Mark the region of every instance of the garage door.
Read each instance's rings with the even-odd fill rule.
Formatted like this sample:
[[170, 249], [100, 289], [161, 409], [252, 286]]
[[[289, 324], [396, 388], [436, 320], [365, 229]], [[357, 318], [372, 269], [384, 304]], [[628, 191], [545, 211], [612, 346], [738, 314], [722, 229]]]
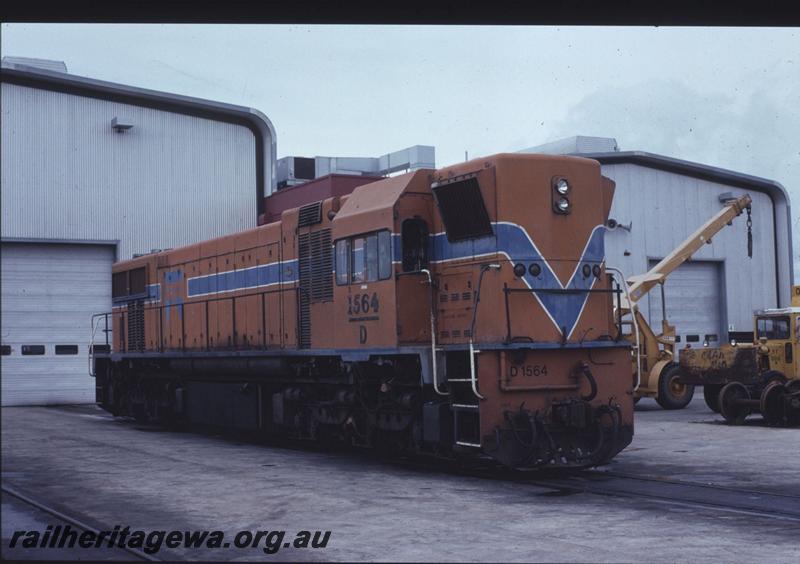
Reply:
[[113, 246], [4, 243], [0, 246], [2, 272], [0, 281], [2, 289], [2, 376], [2, 405], [38, 405], [94, 402], [94, 381], [88, 374], [88, 343], [90, 335], [90, 320], [93, 313], [111, 310], [111, 267], [114, 257]]
[[[676, 333], [679, 340], [679, 348], [683, 348], [688, 341], [693, 347], [702, 346], [704, 341], [708, 340], [710, 346], [719, 345], [724, 336], [722, 329], [722, 319], [720, 307], [722, 292], [720, 280], [721, 263], [710, 261], [693, 261], [682, 265], [669, 276], [665, 284], [666, 309], [668, 321], [676, 327]], [[659, 334], [661, 327], [662, 313], [660, 288], [656, 287], [648, 295], [651, 327]], [[656, 262], [652, 260], [650, 267], [655, 266]]]

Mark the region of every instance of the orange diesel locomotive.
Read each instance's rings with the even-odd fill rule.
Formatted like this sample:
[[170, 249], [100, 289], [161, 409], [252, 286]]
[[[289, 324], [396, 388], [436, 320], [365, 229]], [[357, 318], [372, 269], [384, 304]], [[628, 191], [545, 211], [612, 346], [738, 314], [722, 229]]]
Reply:
[[615, 184], [601, 175], [599, 162], [583, 158], [502, 153], [437, 170], [420, 170], [362, 185], [349, 194], [284, 210], [280, 220], [240, 233], [118, 263], [113, 268], [113, 312], [103, 315], [114, 336], [110, 351], [93, 356], [97, 403], [113, 414], [155, 420], [231, 428], [448, 457], [490, 457], [510, 467], [587, 467], [605, 462], [631, 442], [633, 433], [631, 351], [612, 315], [620, 290], [604, 266], [604, 232]]

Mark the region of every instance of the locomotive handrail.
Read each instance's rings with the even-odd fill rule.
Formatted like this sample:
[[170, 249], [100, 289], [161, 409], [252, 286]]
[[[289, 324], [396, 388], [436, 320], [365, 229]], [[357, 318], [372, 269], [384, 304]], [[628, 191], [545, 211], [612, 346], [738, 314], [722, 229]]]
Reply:
[[[639, 388], [641, 381], [641, 375], [640, 377], [641, 367], [640, 336], [637, 319], [635, 315], [631, 315], [636, 336], [636, 384], [633, 391], [635, 392]], [[628, 285], [626, 281], [627, 279], [621, 269], [606, 265], [606, 271], [619, 274], [622, 280], [621, 286], [623, 288], [629, 303], [631, 303]], [[616, 309], [619, 314], [620, 332], [621, 334], [622, 314], [622, 309]]]
[[431, 351], [432, 373], [433, 387], [435, 392], [439, 395], [448, 396], [450, 392], [442, 392], [438, 386], [438, 380], [436, 350], [436, 335], [435, 318], [434, 295], [434, 290], [432, 276], [428, 269], [420, 269], [420, 270], [398, 273], [397, 277], [408, 275], [419, 275], [423, 274], [426, 276], [430, 290], [429, 295], [431, 335]]
[[110, 331], [108, 328], [108, 316], [113, 314], [113, 312], [105, 312], [91, 315], [91, 330], [88, 351], [88, 372], [91, 377], [97, 377], [93, 369], [94, 353], [95, 344], [94, 343], [95, 337], [100, 320], [100, 318], [103, 318], [105, 322], [105, 327], [103, 331], [105, 334], [105, 344], [108, 348], [109, 344], [108, 334]]
[[[604, 293], [608, 293], [615, 294], [618, 301], [620, 295], [623, 291], [619, 288], [615, 289], [611, 288], [605, 289], [579, 289], [539, 288], [509, 288], [506, 283], [503, 289], [505, 302], [507, 335], [506, 336], [506, 342], [509, 343], [518, 337], [511, 337], [511, 330], [510, 309], [508, 295], [514, 293], [537, 293], [560, 294]], [[618, 331], [621, 332], [621, 327]]]
[[483, 276], [487, 270], [501, 270], [501, 265], [497, 263], [491, 263], [485, 264], [481, 267], [477, 289], [475, 299], [475, 303], [473, 307], [473, 314], [470, 329], [469, 349], [470, 365], [470, 381], [474, 395], [480, 399], [486, 399], [479, 392], [477, 388], [477, 381], [475, 367], [475, 353], [481, 351], [475, 351], [473, 342], [475, 330], [475, 324], [477, 316], [478, 305], [480, 301], [480, 296]]

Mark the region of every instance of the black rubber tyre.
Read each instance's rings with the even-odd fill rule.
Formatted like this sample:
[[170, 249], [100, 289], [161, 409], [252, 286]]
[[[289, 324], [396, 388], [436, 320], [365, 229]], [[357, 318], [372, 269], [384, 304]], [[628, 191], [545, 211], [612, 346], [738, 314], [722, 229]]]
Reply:
[[685, 408], [691, 401], [694, 393], [694, 385], [678, 383], [678, 379], [680, 375], [680, 367], [676, 364], [666, 365], [659, 378], [658, 394], [656, 398], [657, 403], [664, 409], [670, 410], [681, 409]]
[[719, 402], [719, 393], [722, 387], [721, 385], [704, 385], [703, 388], [704, 400], [709, 409], [716, 413], [720, 413]]

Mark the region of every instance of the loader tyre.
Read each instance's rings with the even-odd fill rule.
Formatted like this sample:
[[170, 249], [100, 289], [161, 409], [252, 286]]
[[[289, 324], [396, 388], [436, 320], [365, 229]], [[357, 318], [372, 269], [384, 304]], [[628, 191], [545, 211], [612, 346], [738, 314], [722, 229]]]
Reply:
[[656, 398], [657, 403], [664, 409], [670, 410], [681, 409], [685, 408], [691, 401], [694, 393], [694, 385], [688, 384], [683, 384], [679, 382], [680, 368], [678, 364], [670, 364], [665, 367], [659, 378], [658, 394]]
[[721, 385], [704, 385], [703, 388], [704, 400], [709, 409], [716, 413], [720, 413], [719, 402], [719, 393], [722, 387]]

